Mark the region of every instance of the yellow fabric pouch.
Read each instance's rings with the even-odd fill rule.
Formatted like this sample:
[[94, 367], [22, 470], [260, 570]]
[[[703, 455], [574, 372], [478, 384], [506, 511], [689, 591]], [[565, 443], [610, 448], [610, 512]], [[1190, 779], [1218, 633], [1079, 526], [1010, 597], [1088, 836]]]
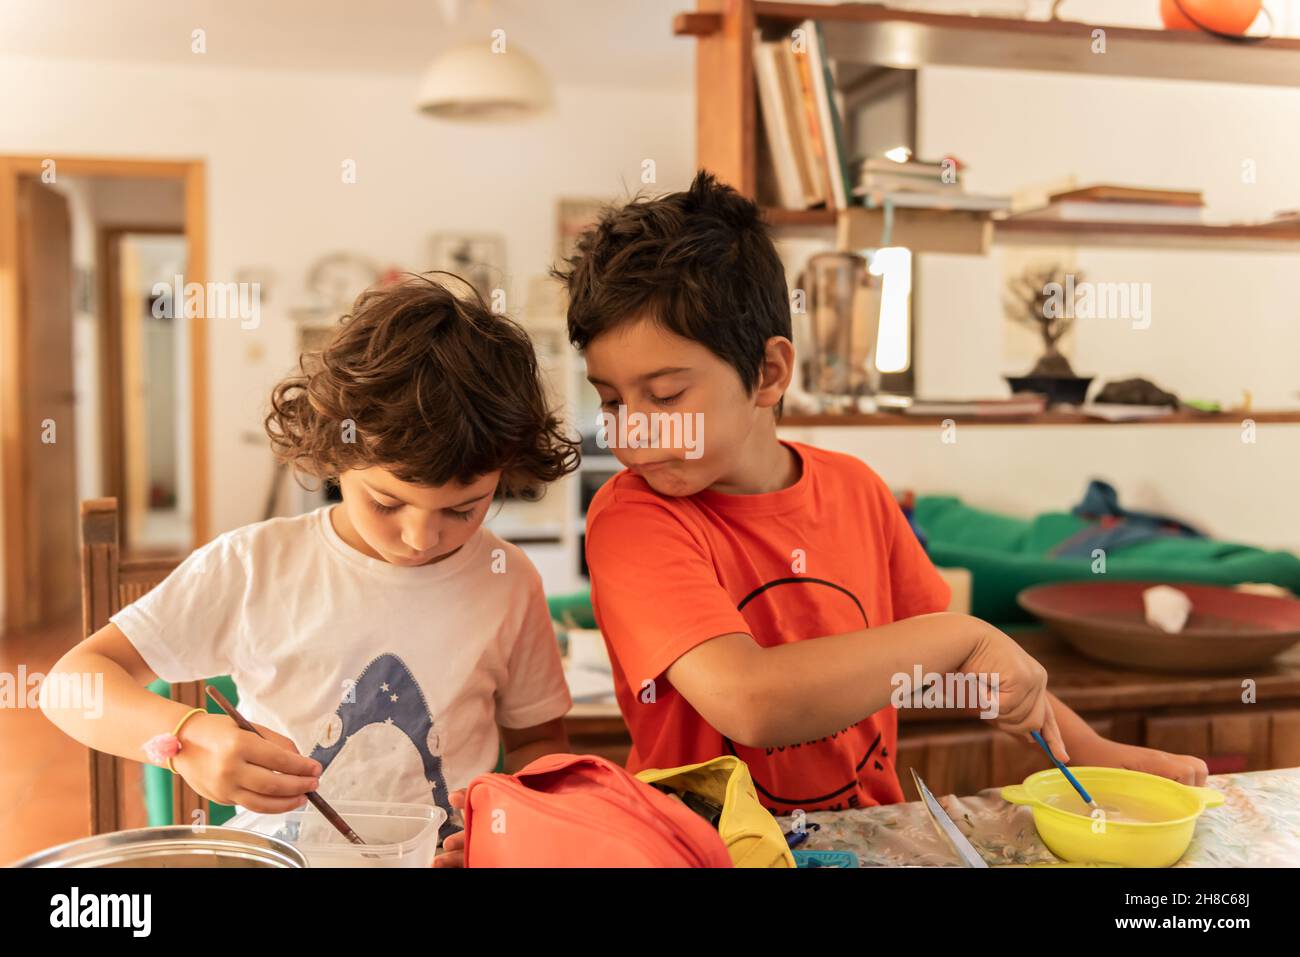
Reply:
[[718, 830], [735, 867], [760, 868], [794, 868], [796, 864], [778, 822], [760, 803], [746, 764], [736, 756], [721, 756], [702, 763], [669, 769], [645, 769], [635, 776], [650, 785], [664, 785], [677, 791], [693, 793], [721, 807]]

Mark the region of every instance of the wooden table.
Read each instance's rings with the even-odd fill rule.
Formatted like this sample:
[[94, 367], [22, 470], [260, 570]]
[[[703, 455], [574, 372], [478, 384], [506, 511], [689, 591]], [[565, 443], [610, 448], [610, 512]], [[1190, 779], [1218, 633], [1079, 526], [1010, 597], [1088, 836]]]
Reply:
[[[1043, 629], [1031, 628], [1013, 634], [1024, 647], [1048, 669], [1050, 690], [1109, 739], [1203, 757], [1215, 774], [1300, 766], [1300, 648], [1293, 649], [1257, 673], [1224, 675], [1166, 674], [1119, 668], [1089, 660]], [[987, 788], [1018, 782], [1030, 773], [1048, 766], [1045, 756], [1032, 745], [998, 732], [976, 718], [976, 711], [906, 709], [901, 711], [897, 768], [915, 767], [935, 793], [972, 794]], [[599, 754], [623, 763], [631, 742], [616, 704], [577, 704], [565, 720], [573, 751]], [[915, 800], [910, 775], [900, 774], [906, 795]]]

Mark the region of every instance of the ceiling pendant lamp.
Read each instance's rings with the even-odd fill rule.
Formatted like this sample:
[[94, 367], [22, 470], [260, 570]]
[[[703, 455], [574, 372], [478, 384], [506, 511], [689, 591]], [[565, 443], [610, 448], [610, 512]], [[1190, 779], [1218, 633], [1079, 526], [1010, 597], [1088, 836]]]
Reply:
[[416, 105], [420, 112], [435, 117], [460, 120], [498, 120], [519, 118], [541, 112], [550, 101], [550, 84], [544, 72], [530, 56], [507, 43], [503, 31], [495, 31], [483, 40], [453, 48], [439, 55], [425, 73], [420, 84]]

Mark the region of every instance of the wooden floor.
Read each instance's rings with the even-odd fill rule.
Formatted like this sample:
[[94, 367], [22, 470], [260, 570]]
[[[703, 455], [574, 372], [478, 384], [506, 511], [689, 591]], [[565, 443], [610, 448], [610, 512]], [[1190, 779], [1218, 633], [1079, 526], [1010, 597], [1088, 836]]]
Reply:
[[[0, 708], [0, 866], [6, 866], [34, 851], [89, 835], [88, 750], [57, 729], [37, 707]], [[57, 625], [19, 633], [0, 634], [0, 672], [17, 682], [20, 664], [28, 676], [47, 673], [60, 656], [80, 639], [80, 619], [75, 618]], [[146, 824], [142, 797], [127, 802], [129, 817], [124, 826], [133, 827]], [[140, 764], [128, 763], [127, 794], [141, 795]]]

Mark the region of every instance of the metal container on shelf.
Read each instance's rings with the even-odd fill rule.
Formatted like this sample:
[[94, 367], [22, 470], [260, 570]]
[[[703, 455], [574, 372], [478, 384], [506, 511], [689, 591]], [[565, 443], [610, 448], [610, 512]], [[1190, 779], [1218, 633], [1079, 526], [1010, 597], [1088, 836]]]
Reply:
[[40, 851], [12, 865], [19, 868], [52, 867], [89, 868], [139, 867], [144, 868], [274, 868], [299, 869], [309, 867], [305, 856], [291, 844], [273, 837], [231, 827], [173, 825], [124, 830], [91, 836]]

